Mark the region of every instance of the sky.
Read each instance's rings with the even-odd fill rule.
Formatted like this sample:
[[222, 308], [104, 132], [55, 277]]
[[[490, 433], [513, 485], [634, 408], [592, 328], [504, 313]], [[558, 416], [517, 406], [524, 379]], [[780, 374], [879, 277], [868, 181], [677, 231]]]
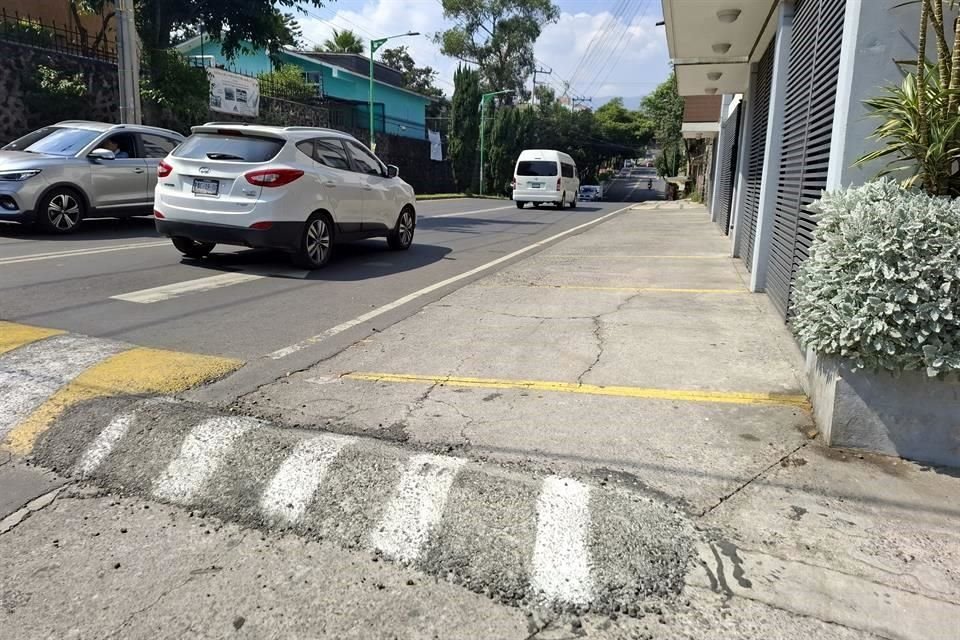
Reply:
[[[570, 95], [593, 98], [592, 106], [596, 108], [614, 96], [623, 97], [628, 107], [636, 108], [641, 97], [649, 93], [669, 75], [670, 70], [663, 27], [655, 26], [661, 19], [661, 0], [553, 0], [561, 12], [560, 20], [545, 27], [535, 46], [535, 56], [541, 68], [550, 69], [554, 73], [537, 79], [554, 87], [559, 94], [565, 82], [571, 84]], [[309, 13], [297, 14], [308, 48], [329, 38], [333, 28], [353, 30], [366, 40], [415, 30], [425, 35], [395, 39], [385, 46], [406, 45], [418, 66], [431, 66], [439, 72], [436, 84], [449, 95], [453, 92], [452, 77], [459, 61], [442, 55], [429, 37], [455, 24], [444, 18], [440, 0], [328, 0], [323, 8], [305, 7]]]

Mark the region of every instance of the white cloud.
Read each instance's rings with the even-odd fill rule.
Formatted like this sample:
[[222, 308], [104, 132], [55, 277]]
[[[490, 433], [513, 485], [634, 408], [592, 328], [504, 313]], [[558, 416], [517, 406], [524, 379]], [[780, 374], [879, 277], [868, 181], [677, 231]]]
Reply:
[[[576, 10], [565, 10], [564, 0], [559, 0], [562, 12], [558, 22], [546, 26], [535, 46], [535, 55], [540, 64], [550, 67], [555, 73], [542, 79], [558, 89], [567, 81], [572, 81], [571, 94], [597, 97], [646, 95], [670, 72], [663, 29], [654, 25], [659, 18], [659, 0], [636, 0], [628, 4], [627, 16], [614, 19], [609, 10], [584, 11], [583, 7], [593, 3], [576, 3]], [[397, 39], [385, 46], [406, 45], [417, 64], [431, 66], [439, 72], [439, 85], [448, 95], [453, 92], [452, 77], [459, 61], [442, 55], [432, 40], [432, 36], [454, 24], [444, 18], [438, 0], [340, 0], [320, 9], [309, 7], [309, 14], [297, 16], [308, 44], [321, 43], [330, 36], [333, 28], [353, 30], [366, 40], [409, 31], [418, 31], [424, 35]], [[596, 34], [600, 34], [587, 59], [587, 64], [577, 68]]]

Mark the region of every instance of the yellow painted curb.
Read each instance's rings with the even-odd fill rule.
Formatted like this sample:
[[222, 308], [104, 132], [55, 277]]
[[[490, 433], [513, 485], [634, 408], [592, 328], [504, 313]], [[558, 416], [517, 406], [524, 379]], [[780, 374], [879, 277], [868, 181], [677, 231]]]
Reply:
[[442, 384], [451, 386], [496, 389], [513, 389], [568, 393], [688, 402], [788, 406], [809, 409], [810, 405], [806, 396], [799, 394], [760, 393], [662, 389], [622, 386], [611, 386], [545, 381], [492, 379], [449, 376], [431, 376], [425, 375], [354, 372], [342, 375], [343, 379], [377, 382]]
[[56, 335], [66, 333], [61, 330], [43, 328], [4, 321], [0, 321], [0, 354], [2, 354], [30, 343]]
[[111, 357], [89, 368], [53, 395], [31, 415], [10, 432], [4, 448], [18, 455], [30, 454], [39, 436], [68, 408], [83, 401], [101, 397], [120, 395], [173, 394], [226, 375], [244, 364], [239, 360], [142, 347], [135, 347]]

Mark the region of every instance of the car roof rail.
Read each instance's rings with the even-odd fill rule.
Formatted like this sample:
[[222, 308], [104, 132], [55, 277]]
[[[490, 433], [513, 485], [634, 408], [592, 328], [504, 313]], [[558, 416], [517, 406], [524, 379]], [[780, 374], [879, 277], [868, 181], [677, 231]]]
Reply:
[[250, 126], [249, 123], [243, 122], [221, 121], [211, 121], [199, 126], [222, 126], [226, 125], [235, 126]]

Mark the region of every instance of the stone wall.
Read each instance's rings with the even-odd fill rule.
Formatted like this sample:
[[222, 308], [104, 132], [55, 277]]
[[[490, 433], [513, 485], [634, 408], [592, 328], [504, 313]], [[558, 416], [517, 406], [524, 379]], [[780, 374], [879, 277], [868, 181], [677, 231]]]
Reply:
[[[0, 41], [0, 96], [0, 143], [4, 144], [37, 128], [58, 120], [76, 118], [105, 121], [118, 121], [118, 87], [116, 66], [106, 62], [41, 49], [26, 45]], [[88, 86], [87, 96], [67, 99], [53, 99], [38, 87], [36, 70], [39, 65], [49, 67], [67, 75], [82, 74]]]

